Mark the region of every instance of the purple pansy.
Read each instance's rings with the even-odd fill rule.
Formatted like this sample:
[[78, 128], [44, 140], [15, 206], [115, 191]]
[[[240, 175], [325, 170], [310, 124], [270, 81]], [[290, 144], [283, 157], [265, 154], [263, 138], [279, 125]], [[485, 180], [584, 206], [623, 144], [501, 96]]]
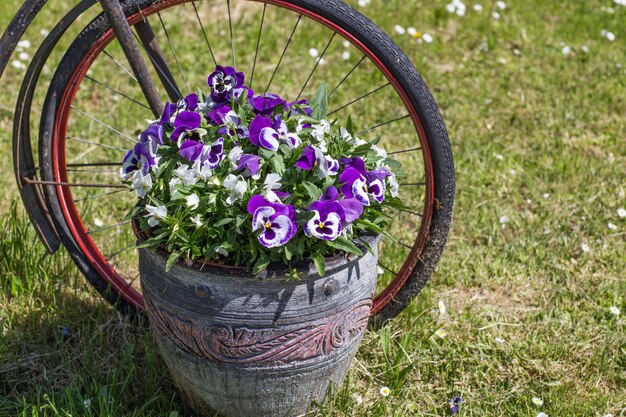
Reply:
[[304, 229], [306, 235], [315, 237], [319, 239], [328, 240], [334, 240], [338, 237], [342, 230], [341, 219], [338, 213], [333, 211], [329, 207], [325, 207], [321, 210], [312, 210], [315, 216], [305, 224]]
[[195, 162], [200, 156], [202, 152], [204, 145], [204, 143], [193, 140], [187, 140], [180, 146], [179, 153], [181, 156], [191, 162]]
[[214, 103], [228, 103], [231, 99], [231, 92], [236, 89], [243, 87], [245, 77], [242, 72], [238, 72], [232, 67], [228, 66], [224, 67], [218, 65], [213, 73], [208, 78], [208, 84], [211, 89], [211, 98]]
[[322, 151], [312, 146], [306, 146], [303, 150], [301, 155], [294, 165], [299, 168], [304, 170], [308, 170], [317, 169], [318, 174], [320, 178], [326, 178], [329, 173], [329, 162], [326, 157]]
[[249, 176], [256, 176], [260, 169], [260, 162], [261, 158], [259, 156], [251, 154], [242, 154], [237, 163], [237, 170], [245, 170], [245, 174]]
[[199, 140], [199, 135], [197, 131], [201, 124], [201, 117], [198, 113], [190, 111], [183, 111], [177, 115], [174, 124], [175, 129], [170, 136], [171, 141], [178, 142], [181, 135], [189, 139]]
[[195, 111], [197, 108], [199, 99], [197, 94], [196, 93], [192, 93], [182, 99], [178, 102], [177, 107], [185, 111]]
[[281, 142], [286, 144], [292, 149], [299, 147], [302, 143], [297, 134], [289, 133], [287, 126], [285, 122], [280, 115], [275, 116], [273, 120], [259, 115], [255, 117], [250, 126], [250, 140], [256, 145], [275, 151], [277, 150]]
[[179, 152], [180, 155], [192, 163], [200, 159], [200, 167], [207, 166], [211, 169], [216, 169], [223, 158], [224, 138], [218, 138], [213, 144], [208, 145], [192, 140], [188, 140], [181, 145]]
[[164, 137], [164, 130], [163, 126], [156, 124], [151, 124], [146, 130], [141, 133], [140, 138], [140, 143], [144, 144], [145, 148], [149, 151], [152, 156], [156, 158], [158, 146], [163, 145]]
[[325, 157], [328, 167], [328, 175], [333, 176], [338, 174], [339, 168], [339, 162], [335, 159], [327, 155]]
[[293, 117], [294, 116], [301, 115], [310, 117], [312, 114], [312, 109], [309, 105], [308, 99], [301, 99], [301, 100], [288, 103], [285, 107], [288, 112], [289, 110], [289, 115]]
[[171, 122], [171, 118], [173, 113], [177, 111], [177, 106], [175, 103], [171, 103], [167, 102], [164, 107], [164, 109], [161, 117], [158, 123], [159, 124], [164, 127], [170, 129], [174, 127]]
[[134, 147], [125, 154], [120, 172], [120, 174], [124, 180], [128, 180], [134, 172], [140, 169], [144, 176], [148, 174], [150, 167], [157, 165], [153, 157], [147, 148], [143, 143], [137, 143]]
[[295, 234], [297, 230], [297, 224], [295, 220], [295, 211], [293, 205], [285, 205], [278, 203], [272, 203], [268, 201], [260, 195], [255, 195], [249, 200], [248, 207], [248, 212], [253, 216], [252, 223], [252, 231], [263, 230], [258, 237], [259, 242], [264, 246], [268, 248], [281, 246], [288, 242]]
[[338, 213], [341, 219], [342, 224], [348, 224], [357, 220], [363, 212], [363, 204], [357, 198], [338, 199], [339, 194], [335, 186], [330, 186], [325, 191], [318, 201], [315, 202], [308, 206], [306, 210], [313, 211], [332, 211]]
[[217, 132], [222, 135], [226, 134], [231, 137], [239, 137], [243, 138], [248, 137], [248, 128], [242, 124], [240, 119], [236, 112], [232, 110], [229, 106], [223, 105], [211, 112], [209, 115], [210, 120], [216, 125], [223, 125]]
[[286, 105], [286, 101], [279, 96], [275, 94], [269, 93], [265, 93], [248, 99], [253, 109], [256, 114], [268, 117], [272, 115], [276, 107], [281, 106], [284, 108]]
[[451, 410], [451, 415], [456, 415], [459, 411], [459, 407], [463, 402], [462, 398], [458, 396], [456, 396], [448, 402]]
[[384, 200], [386, 187], [385, 180], [389, 173], [380, 169], [368, 172], [362, 159], [358, 158], [352, 158], [349, 162], [345, 161], [349, 158], [343, 158], [341, 161], [346, 167], [340, 176], [341, 190], [346, 198], [350, 198], [354, 197], [368, 207], [373, 200], [380, 203]]

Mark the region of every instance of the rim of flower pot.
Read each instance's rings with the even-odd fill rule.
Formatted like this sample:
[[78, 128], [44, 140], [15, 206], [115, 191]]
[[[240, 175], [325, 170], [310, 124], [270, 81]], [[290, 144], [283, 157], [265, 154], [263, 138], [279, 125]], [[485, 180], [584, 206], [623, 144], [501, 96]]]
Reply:
[[[295, 262], [289, 267], [281, 262], [271, 262], [266, 269], [257, 274], [252, 274], [251, 269], [241, 266], [231, 265], [224, 263], [208, 260], [202, 262], [185, 258], [180, 258], [176, 260], [175, 264], [204, 272], [213, 272], [232, 276], [261, 278], [278, 277], [284, 276], [293, 269], [307, 275], [318, 275], [312, 259], [308, 258]], [[360, 256], [339, 252], [325, 258], [325, 276], [319, 278], [323, 278], [357, 263], [360, 259], [368, 254], [368, 250], [364, 244], [360, 243], [355, 243], [364, 254]], [[132, 228], [137, 238], [137, 244], [140, 244], [149, 238], [147, 234], [139, 226], [139, 222], [136, 216], [131, 219]], [[380, 239], [380, 235], [365, 235], [360, 238], [371, 247], [374, 247]], [[160, 246], [154, 252], [167, 261], [170, 253]]]

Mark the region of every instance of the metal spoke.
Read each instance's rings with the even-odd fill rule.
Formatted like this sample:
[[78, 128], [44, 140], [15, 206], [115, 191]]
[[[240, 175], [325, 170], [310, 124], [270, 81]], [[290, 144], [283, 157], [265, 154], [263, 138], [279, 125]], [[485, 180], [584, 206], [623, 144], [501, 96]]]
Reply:
[[46, 181], [34, 180], [27, 177], [21, 177], [21, 182], [28, 184], [54, 185], [72, 187], [100, 188], [122, 188], [127, 189], [126, 185], [118, 184], [106, 184], [74, 183], [51, 181]]
[[233, 32], [231, 14], [230, 0], [226, 0], [227, 2], [228, 15], [229, 23], [230, 36], [231, 46], [232, 60], [232, 64], [233, 68], [236, 68], [235, 49], [234, 45]]
[[140, 273], [137, 273], [134, 278], [128, 282], [126, 284], [126, 288], [127, 288], [131, 287], [134, 282], [140, 277]]
[[356, 69], [364, 60], [366, 57], [364, 54], [359, 61], [354, 66], [339, 83], [329, 94], [328, 97], [330, 98], [339, 88], [351, 75]]
[[207, 36], [206, 32], [199, 15], [198, 11], [196, 7], [195, 2], [191, 2], [196, 15], [199, 24], [203, 33], [204, 38], [208, 48], [213, 61], [214, 61], [214, 65], [218, 66], [217, 65], [217, 62], [215, 57], [211, 46]]
[[397, 276], [397, 272], [394, 271], [390, 268], [386, 266], [382, 263], [379, 261], [378, 263], [381, 267], [389, 272], [395, 276], [396, 274]]
[[120, 189], [120, 190], [113, 191], [109, 192], [92, 195], [92, 196], [75, 199], [73, 201], [74, 203], [91, 200], [102, 198], [108, 196], [115, 194], [124, 192], [125, 190]]
[[127, 74], [136, 82], [138, 82], [138, 81], [134, 75], [126, 68], [120, 63], [111, 55], [105, 50], [102, 52], [116, 64]]
[[353, 104], [377, 92], [381, 90], [390, 85], [389, 81], [388, 83], [385, 84], [361, 96], [332, 111], [328, 114], [329, 116]]
[[399, 208], [390, 208], [393, 210], [406, 213], [420, 217], [422, 217], [422, 214], [414, 211], [401, 209]]
[[[167, 91], [171, 91], [171, 93], [167, 93], [176, 97], [178, 97], [176, 101], [181, 98], [182, 98], [182, 94], [177, 86], [169, 69], [164, 69], [155, 59], [138, 36], [138, 35], [133, 32], [133, 34], [138, 43], [142, 44], [142, 47], [148, 56], [153, 65], [156, 69], [158, 73], [159, 78], [162, 82], [166, 81], [168, 85], [164, 85], [164, 87]], [[169, 98], [172, 99], [172, 97]]]
[[108, 85], [96, 80], [88, 75], [85, 75], [85, 78], [104, 88], [109, 90], [122, 97], [136, 104], [149, 110], [150, 110], [150, 107], [138, 101], [119, 91], [109, 86]]
[[92, 163], [78, 163], [66, 164], [67, 167], [86, 167], [105, 166], [120, 166], [123, 164], [119, 162], [94, 162]]
[[417, 183], [401, 183], [398, 185], [403, 186], [423, 186], [427, 184], [424, 182], [419, 182]]
[[71, 109], [75, 110], [79, 113], [92, 120], [115, 133], [119, 136], [134, 143], [137, 143], [138, 141], [123, 133], [93, 116], [79, 109], [72, 105]]
[[319, 58], [317, 59], [315, 64], [301, 90], [296, 99], [297, 102], [300, 98], [305, 89], [313, 75], [316, 69], [322, 60], [324, 56], [331, 44], [337, 32], [333, 32], [329, 40], [321, 54]]
[[69, 139], [77, 142], [84, 143], [92, 145], [99, 146], [104, 148], [118, 150], [123, 152], [127, 152], [129, 150], [113, 146], [94, 142], [83, 139], [67, 136], [66, 135], [66, 139]]
[[107, 262], [109, 261], [120, 254], [132, 248], [134, 248], [136, 247], [136, 243], [132, 243], [132, 244], [124, 248], [105, 257], [105, 258]]
[[176, 54], [171, 39], [162, 19], [160, 12], [158, 12], [157, 15], [160, 21], [161, 25], [163, 29], [169, 45], [171, 51], [178, 68], [181, 76], [183, 80], [188, 93], [189, 95], [191, 92], [187, 82]]
[[421, 150], [421, 147], [415, 147], [417, 148], [413, 148], [402, 150], [390, 152], [388, 152], [388, 155], [391, 155], [403, 153], [416, 151]]
[[87, 230], [87, 234], [93, 235], [98, 233], [125, 225], [130, 224], [130, 220], [122, 222], [118, 223], [117, 223], [113, 225], [107, 226], [92, 230]]
[[255, 53], [251, 75], [249, 86], [249, 88], [252, 88], [253, 83], [256, 64], [259, 50], [261, 35], [264, 23], [265, 16], [267, 7], [267, 3], [264, 3], [260, 26], [258, 34], [256, 46]]
[[389, 124], [390, 124], [407, 118], [411, 116], [408, 114], [403, 116], [402, 116], [379, 124], [360, 131], [356, 132], [356, 134], [361, 134]]
[[273, 72], [270, 80], [266, 88], [265, 87], [265, 91], [266, 93], [269, 89], [271, 85], [277, 71], [289, 46], [293, 37], [302, 18], [302, 14], [298, 14], [298, 18], [290, 35], [284, 48], [277, 64]]

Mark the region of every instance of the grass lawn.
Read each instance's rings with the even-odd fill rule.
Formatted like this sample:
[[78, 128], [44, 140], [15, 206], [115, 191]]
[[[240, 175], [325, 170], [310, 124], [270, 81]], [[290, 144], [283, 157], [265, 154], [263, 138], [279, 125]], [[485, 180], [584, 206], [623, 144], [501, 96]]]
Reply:
[[[626, 159], [626, 7], [611, 0], [575, 1], [507, 0], [505, 5], [479, 0], [468, 4], [464, 17], [446, 10], [447, 1], [403, 0], [374, 1], [364, 6], [349, 2], [391, 35], [417, 66], [437, 100], [449, 130], [457, 171], [457, 197], [454, 226], [441, 262], [424, 290], [401, 315], [379, 331], [368, 331], [343, 387], [339, 387], [319, 409], [318, 416], [450, 416], [449, 399], [461, 396], [460, 416], [590, 416], [626, 416], [626, 215]], [[28, 222], [13, 179], [10, 147], [14, 103], [23, 70], [9, 66], [0, 86], [0, 167], [8, 174], [0, 177], [0, 203], [0, 416], [181, 416], [187, 414], [147, 329], [118, 314], [87, 283], [64, 251], [48, 256]], [[310, 48], [324, 49], [325, 39], [313, 29], [295, 40], [287, 62], [295, 73], [311, 66]], [[43, 34], [68, 6], [54, 0], [26, 37], [33, 43], [23, 51], [32, 56]], [[338, 44], [329, 49], [324, 77], [338, 79], [334, 69], [348, 50]], [[0, 33], [22, 2], [7, 0], [0, 3]], [[258, 9], [235, 8], [238, 22], [258, 22]], [[141, 122], [149, 113], [117, 113], [114, 121]], [[363, 117], [386, 109], [380, 101], [359, 107]], [[216, 40], [218, 58], [227, 59], [230, 44]], [[282, 47], [269, 43], [263, 47], [273, 63]], [[256, 39], [253, 32], [240, 34], [242, 43], [254, 50]], [[282, 45], [290, 27], [277, 27], [273, 39]], [[84, 121], [75, 124], [97, 137], [102, 133]], [[297, 93], [284, 75], [274, 83]], [[194, 59], [193, 49], [181, 49], [181, 61]], [[212, 69], [202, 69], [189, 82], [194, 85]], [[94, 74], [113, 79], [104, 68], [93, 68]], [[85, 89], [81, 97], [97, 101], [92, 90]], [[43, 89], [34, 106], [40, 110], [45, 93]], [[411, 27], [419, 31], [414, 37], [400, 29]], [[250, 66], [251, 55], [242, 55], [242, 65]], [[383, 385], [390, 388], [390, 396], [379, 394]], [[49, 66], [43, 73], [50, 78], [55, 67]], [[105, 213], [94, 210], [106, 223]], [[376, 82], [375, 76], [360, 83]]]

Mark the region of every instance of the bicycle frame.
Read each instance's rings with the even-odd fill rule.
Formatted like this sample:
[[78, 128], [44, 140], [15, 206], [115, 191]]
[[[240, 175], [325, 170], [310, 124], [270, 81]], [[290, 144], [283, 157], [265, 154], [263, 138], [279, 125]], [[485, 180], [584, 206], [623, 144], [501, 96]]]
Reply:
[[[50, 32], [34, 56], [24, 78], [19, 94], [16, 106], [13, 135], [13, 158], [17, 185], [26, 210], [42, 242], [50, 253], [56, 252], [60, 245], [60, 240], [48, 213], [48, 208], [42, 188], [44, 184], [36, 178], [36, 167], [33, 156], [30, 129], [30, 116], [29, 112], [37, 82], [46, 61], [60, 38], [76, 19], [88, 9], [96, 4], [98, 0], [81, 0], [78, 5], [74, 6], [66, 15]], [[123, 0], [99, 0], [109, 19], [154, 114], [160, 114], [162, 103], [125, 18], [121, 4]], [[18, 43], [30, 25], [46, 4], [48, 0], [25, 0], [0, 39], [0, 79]], [[159, 47], [154, 40], [154, 36], [150, 24], [146, 21], [137, 26], [137, 33], [152, 63], [159, 68], [158, 74], [166, 89], [171, 100], [175, 101], [181, 96]], [[44, 117], [55, 117], [51, 114]]]

